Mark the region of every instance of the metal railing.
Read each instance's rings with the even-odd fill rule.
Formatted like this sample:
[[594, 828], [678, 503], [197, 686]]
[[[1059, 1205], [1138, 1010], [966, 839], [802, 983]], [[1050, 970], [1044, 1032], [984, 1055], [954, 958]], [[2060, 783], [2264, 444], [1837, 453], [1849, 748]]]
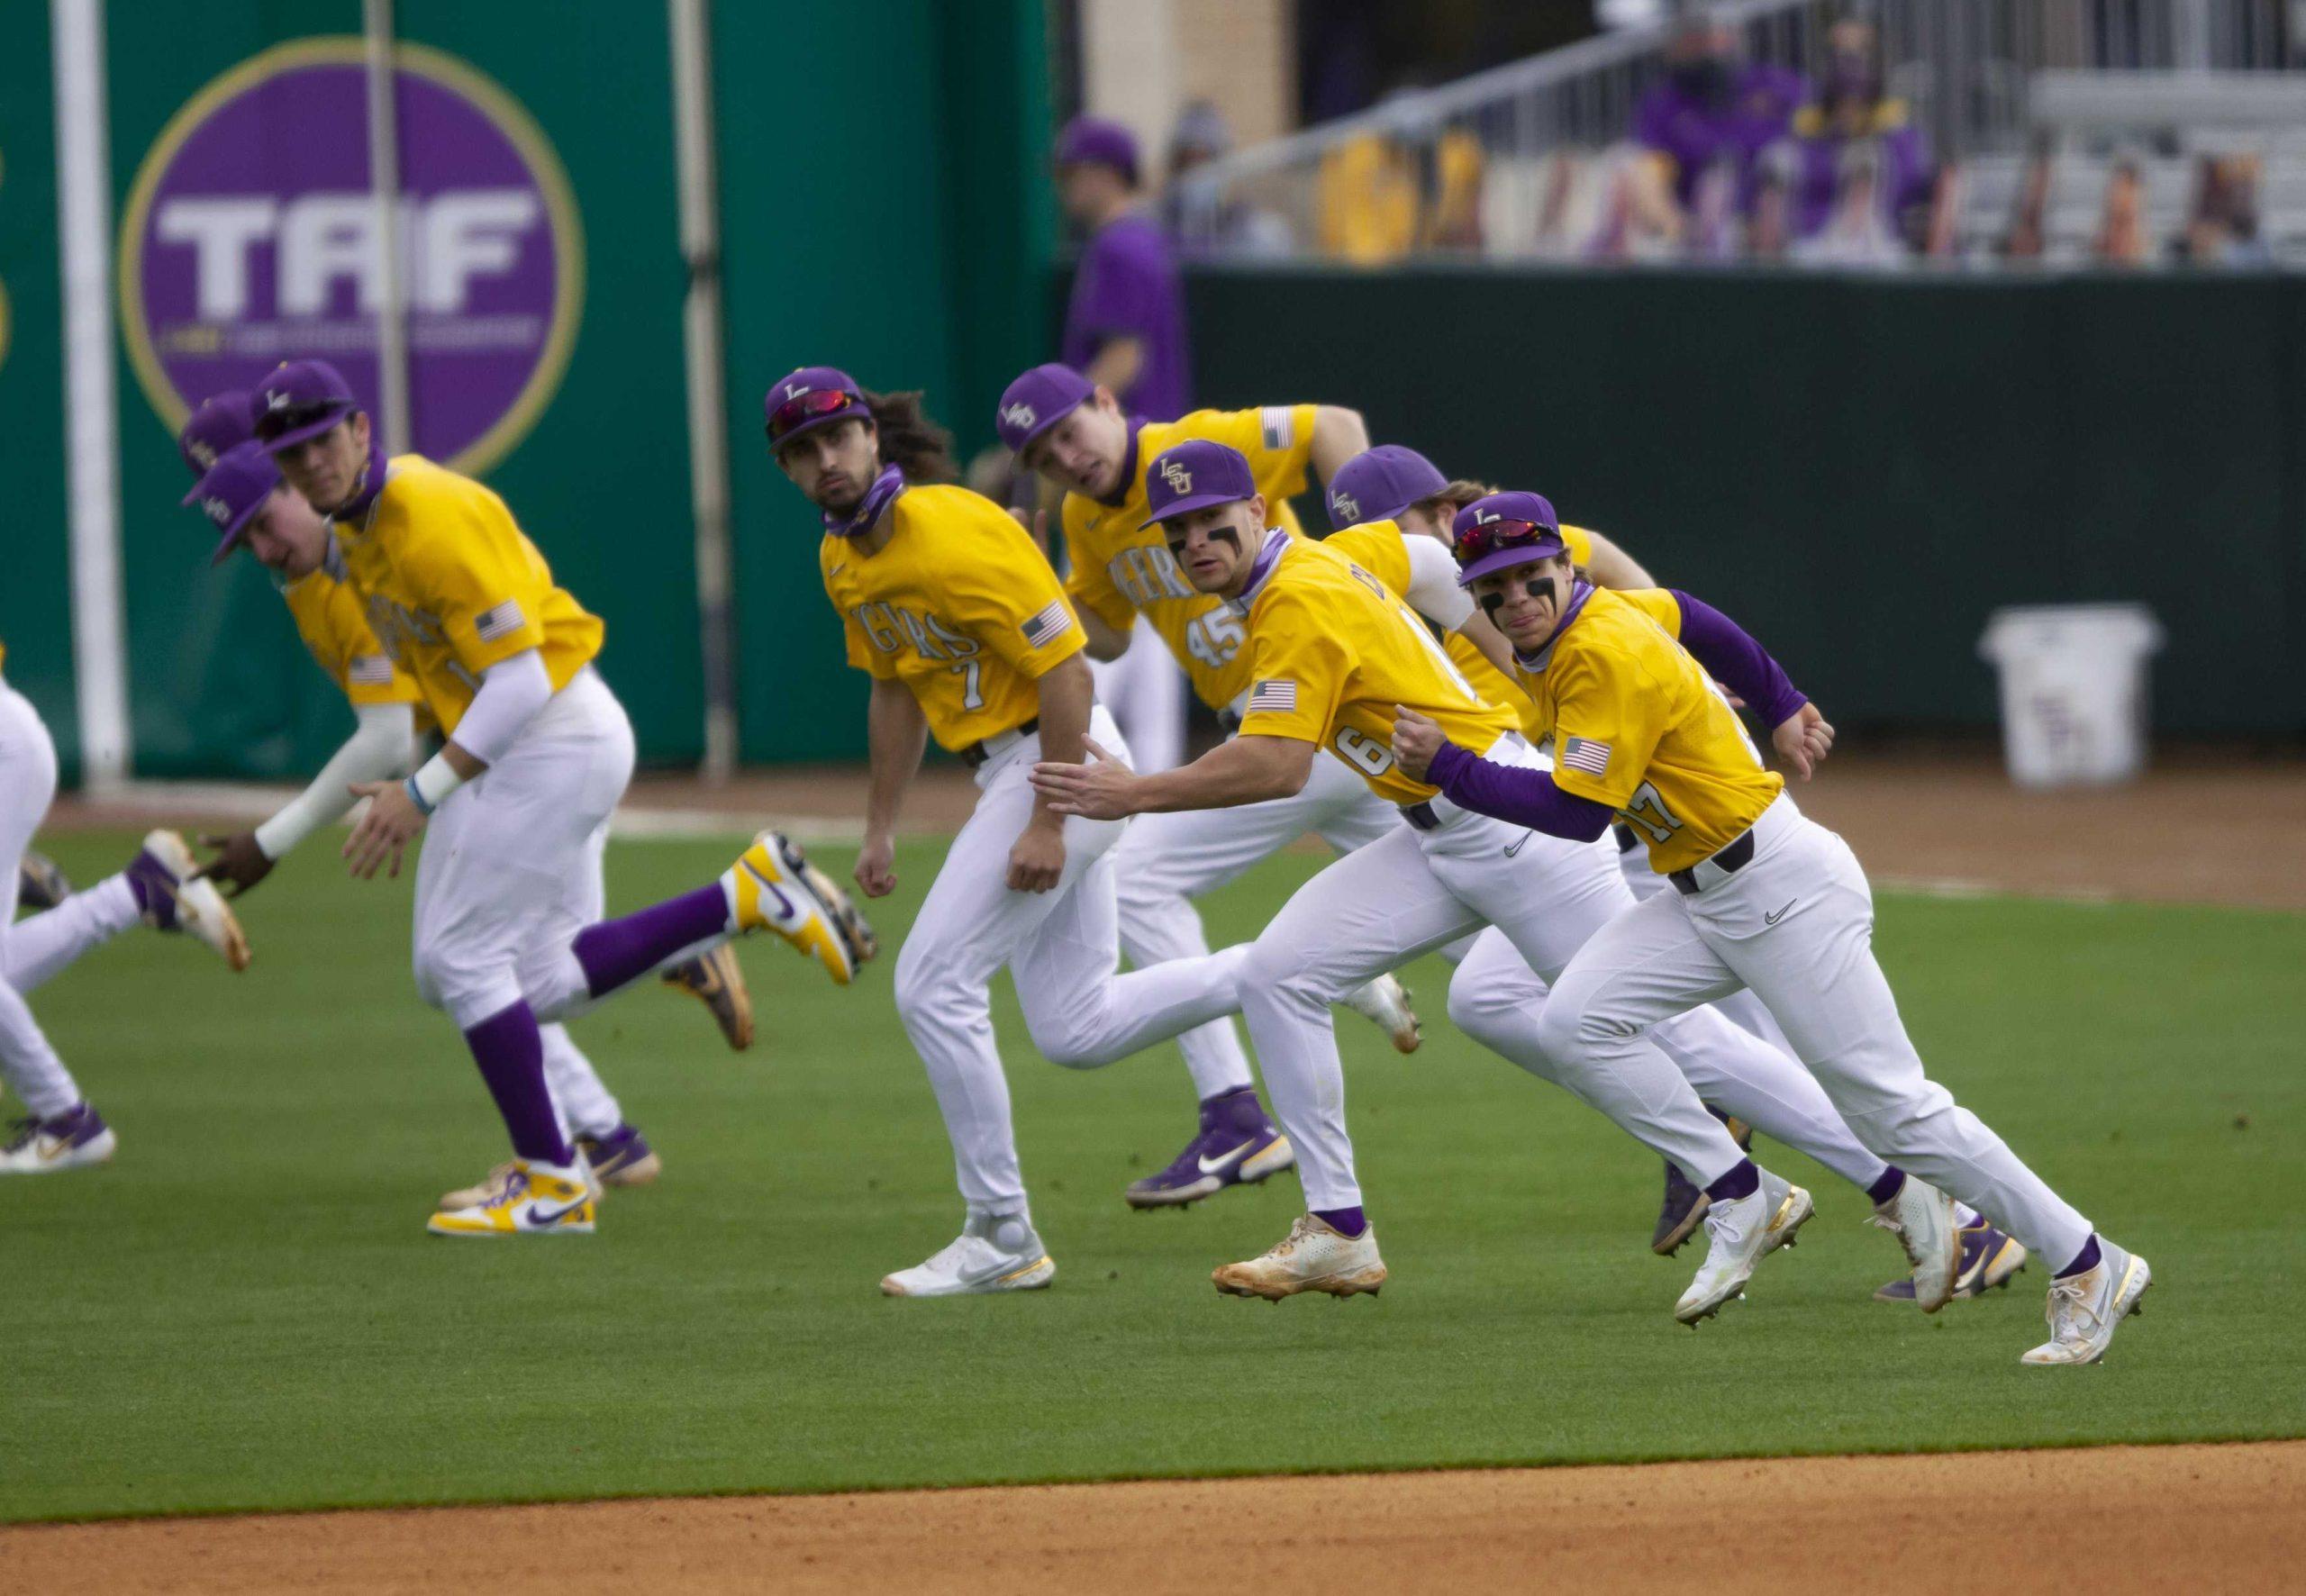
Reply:
[[[1520, 235], [1561, 220], [1556, 213], [1579, 203], [1559, 157], [1603, 163], [1621, 158], [1639, 99], [1664, 77], [1667, 28], [1611, 33], [1426, 90], [1403, 93], [1367, 110], [1238, 151], [1180, 177], [1171, 205], [1185, 251], [1201, 257], [1324, 258], [1363, 262], [1479, 249], [1484, 229]], [[2029, 85], [2046, 70], [2274, 71], [2291, 64], [2293, 0], [1743, 0], [1714, 9], [1743, 33], [1748, 59], [1814, 76], [1825, 61], [1832, 25], [1855, 11], [1876, 23], [1889, 92], [1904, 100], [1940, 161], [2016, 151], [2027, 141]]]

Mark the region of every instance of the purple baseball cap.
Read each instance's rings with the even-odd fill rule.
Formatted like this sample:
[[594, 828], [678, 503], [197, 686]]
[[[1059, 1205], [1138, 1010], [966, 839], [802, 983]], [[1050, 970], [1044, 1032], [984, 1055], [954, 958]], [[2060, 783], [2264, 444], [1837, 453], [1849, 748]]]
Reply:
[[1326, 501], [1332, 530], [1357, 523], [1394, 519], [1408, 506], [1444, 491], [1448, 481], [1425, 456], [1403, 445], [1385, 444], [1365, 450], [1340, 466], [1327, 485]]
[[254, 436], [255, 396], [242, 390], [229, 390], [204, 399], [191, 415], [178, 435], [180, 455], [195, 479], [213, 467], [224, 454]]
[[1454, 520], [1455, 552], [1461, 567], [1460, 586], [1466, 586], [1494, 571], [1551, 558], [1566, 550], [1556, 514], [1548, 499], [1530, 492], [1503, 492], [1484, 496], [1459, 511]]
[[849, 419], [872, 419], [862, 390], [848, 374], [831, 367], [799, 367], [770, 387], [764, 398], [765, 429], [773, 449], [807, 432]]
[[280, 451], [328, 431], [361, 408], [345, 378], [331, 363], [317, 359], [285, 361], [268, 375], [252, 400], [254, 437], [269, 450]]
[[1191, 440], [1174, 446], [1155, 458], [1147, 470], [1149, 516], [1140, 526], [1150, 527], [1206, 507], [1246, 501], [1257, 496], [1258, 490], [1246, 457], [1228, 446], [1206, 440]]
[[1013, 380], [1003, 394], [996, 417], [997, 431], [1004, 446], [1020, 455], [1037, 439], [1094, 394], [1094, 386], [1083, 375], [1058, 362], [1034, 367]]
[[1070, 120], [1059, 133], [1053, 161], [1058, 166], [1102, 164], [1120, 173], [1132, 187], [1139, 181], [1139, 156], [1137, 137], [1123, 124], [1108, 119], [1082, 115]]
[[239, 544], [249, 524], [283, 480], [278, 467], [263, 444], [250, 440], [232, 447], [218, 458], [180, 503], [186, 507], [197, 504], [222, 535], [210, 564], [221, 564]]

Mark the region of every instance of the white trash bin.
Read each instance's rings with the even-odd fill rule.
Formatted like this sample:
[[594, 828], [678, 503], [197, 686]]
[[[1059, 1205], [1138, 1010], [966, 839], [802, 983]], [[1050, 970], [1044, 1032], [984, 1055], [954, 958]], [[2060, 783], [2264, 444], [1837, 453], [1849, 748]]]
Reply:
[[2144, 768], [2147, 749], [2147, 659], [2162, 647], [2163, 630], [2152, 612], [2140, 603], [2007, 607], [1993, 612], [1979, 644], [1980, 654], [1997, 666], [2007, 764], [2016, 784], [2031, 788], [2112, 784], [2132, 781]]

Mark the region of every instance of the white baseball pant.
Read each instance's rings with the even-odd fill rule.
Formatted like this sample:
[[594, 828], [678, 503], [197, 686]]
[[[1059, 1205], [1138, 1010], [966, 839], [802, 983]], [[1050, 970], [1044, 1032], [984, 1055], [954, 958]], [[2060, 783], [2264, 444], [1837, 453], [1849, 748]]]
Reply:
[[[1437, 797], [1430, 806], [1439, 822], [1431, 830], [1403, 826], [1333, 864], [1299, 890], [1255, 943], [1240, 975], [1242, 1010], [1265, 1074], [1273, 1110], [1296, 1150], [1309, 1208], [1323, 1211], [1358, 1205], [1361, 1200], [1344, 1112], [1342, 1074], [1328, 1004], [1379, 973], [1487, 924], [1496, 926], [1539, 974], [1557, 973], [1624, 900], [1613, 864], [1598, 846], [1565, 842], [1466, 811]], [[1744, 1156], [1665, 1053], [1645, 1040], [1596, 1065], [1555, 1054], [1542, 1072], [1680, 1167], [1702, 1186], [1730, 1172]], [[1487, 754], [1503, 764], [1541, 765], [1541, 757], [1513, 734]]]
[[1097, 698], [1110, 709], [1116, 726], [1131, 748], [1133, 768], [1148, 773], [1173, 768], [1184, 761], [1188, 680], [1157, 630], [1148, 623], [1134, 627], [1127, 650], [1116, 660], [1089, 662]]
[[[1011, 1214], [1027, 1207], [1011, 1120], [1010, 1098], [989, 1015], [988, 985], [995, 971], [1008, 965], [1034, 1044], [1049, 1060], [1076, 1068], [1103, 1065], [1237, 1010], [1237, 974], [1247, 947], [1119, 975], [1114, 853], [1125, 823], [1072, 818], [1065, 821], [1066, 864], [1058, 886], [1042, 894], [1011, 891], [1005, 884], [1009, 853], [1032, 812], [1030, 768], [1040, 757], [1039, 735], [1028, 735], [995, 754], [975, 772], [981, 798], [950, 848], [898, 956], [894, 984], [898, 1013], [928, 1073], [953, 1146], [958, 1188], [972, 1211]], [[1102, 705], [1093, 713], [1089, 735], [1123, 758], [1128, 746]]]
[[[1792, 1057], [1793, 1050], [1782, 1028], [1759, 998], [1750, 990], [1740, 990], [1715, 1002], [1711, 1007], [1753, 1035]], [[1651, 867], [1648, 848], [1621, 823], [1613, 827], [1610, 839], [1618, 848], [1621, 871], [1635, 899], [1639, 902], [1671, 889], [1668, 880]]]
[[1801, 814], [1789, 795], [1781, 795], [1751, 830], [1756, 846], [1750, 862], [1731, 874], [1708, 862], [1694, 867], [1695, 893], [1667, 891], [1626, 909], [1590, 940], [1558, 977], [1540, 1018], [1540, 1041], [1548, 1053], [1596, 1067], [1639, 1054], [1659, 1021], [1743, 987], [1752, 990], [1784, 1025], [1795, 1055], [1815, 1074], [1844, 1121], [1873, 1152], [1979, 1210], [2059, 1267], [2079, 1252], [2093, 1231], [2089, 1221], [2049, 1188], [1991, 1130], [1926, 1075], [1871, 947], [1874, 916], [1870, 885], [1844, 839]]

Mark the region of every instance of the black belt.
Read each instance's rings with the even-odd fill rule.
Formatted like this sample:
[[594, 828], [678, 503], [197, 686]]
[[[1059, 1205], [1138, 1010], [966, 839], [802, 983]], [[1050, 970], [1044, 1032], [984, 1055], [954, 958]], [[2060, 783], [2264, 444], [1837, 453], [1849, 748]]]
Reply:
[[[982, 766], [991, 755], [983, 740], [958, 750], [958, 757], [967, 768], [975, 769]], [[1037, 732], [1040, 722], [1036, 716], [1012, 730], [1012, 734], [1021, 737]], [[1011, 733], [997, 734], [1005, 736]]]
[[1639, 839], [1630, 827], [1622, 823], [1612, 823], [1611, 830], [1620, 854], [1631, 853], [1640, 845]]
[[[1750, 830], [1699, 864], [1711, 863], [1726, 874], [1734, 874], [1751, 862], [1755, 848], [1753, 834]], [[1678, 891], [1685, 895], [1693, 895], [1701, 890], [1694, 878], [1695, 866], [1669, 873], [1668, 878]]]
[[1401, 812], [1406, 821], [1414, 829], [1429, 831], [1439, 828], [1440, 821], [1429, 802], [1420, 802], [1414, 804], [1401, 806]]

